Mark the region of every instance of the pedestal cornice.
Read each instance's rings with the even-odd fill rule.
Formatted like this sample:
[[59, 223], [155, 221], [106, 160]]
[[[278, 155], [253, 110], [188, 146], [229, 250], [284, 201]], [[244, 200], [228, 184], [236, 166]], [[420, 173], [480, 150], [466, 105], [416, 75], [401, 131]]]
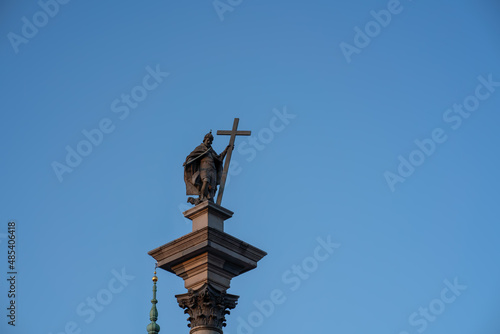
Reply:
[[148, 253], [157, 261], [160, 268], [176, 274], [184, 279], [186, 288], [198, 288], [205, 283], [210, 283], [215, 287], [222, 291], [227, 289], [232, 278], [252, 269], [256, 268], [258, 261], [264, 257], [267, 253], [226, 233], [210, 227], [205, 227], [157, 248]]

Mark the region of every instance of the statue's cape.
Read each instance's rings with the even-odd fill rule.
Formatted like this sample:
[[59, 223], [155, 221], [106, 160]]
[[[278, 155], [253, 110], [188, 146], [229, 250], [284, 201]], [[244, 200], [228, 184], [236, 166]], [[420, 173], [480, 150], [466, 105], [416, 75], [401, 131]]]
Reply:
[[212, 153], [217, 156], [214, 159], [216, 170], [217, 177], [216, 178], [216, 184], [219, 185], [221, 180], [222, 172], [222, 160], [214, 151], [211, 147], [209, 148], [203, 143], [198, 146], [187, 156], [184, 165], [184, 178], [186, 186], [186, 195], [199, 195], [199, 190], [201, 189], [202, 183], [200, 176], [200, 162], [203, 157], [208, 154]]

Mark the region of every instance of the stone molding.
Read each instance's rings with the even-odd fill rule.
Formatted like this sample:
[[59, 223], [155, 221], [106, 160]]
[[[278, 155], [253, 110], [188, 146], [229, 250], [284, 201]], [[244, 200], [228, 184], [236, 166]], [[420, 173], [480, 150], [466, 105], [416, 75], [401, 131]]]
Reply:
[[258, 261], [264, 257], [267, 253], [224, 232], [208, 227], [190, 233], [173, 241], [148, 252], [158, 263], [159, 267], [170, 272], [175, 273], [172, 267], [187, 261], [207, 252], [223, 258], [230, 263], [239, 268], [238, 275], [255, 268]]

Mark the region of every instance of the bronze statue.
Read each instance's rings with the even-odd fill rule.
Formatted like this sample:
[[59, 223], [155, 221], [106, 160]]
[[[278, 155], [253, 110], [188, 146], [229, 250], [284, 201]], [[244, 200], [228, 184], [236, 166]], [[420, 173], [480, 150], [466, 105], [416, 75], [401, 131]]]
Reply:
[[[213, 202], [218, 185], [220, 185], [216, 203], [217, 205], [221, 205], [223, 195], [231, 158], [236, 136], [251, 136], [251, 131], [238, 131], [239, 118], [235, 118], [233, 124], [232, 130], [218, 130], [216, 135], [229, 135], [230, 139], [229, 144], [223, 152], [218, 156], [211, 146], [214, 138], [211, 131], [205, 136], [202, 144], [197, 147], [188, 155], [184, 164], [184, 178], [186, 185], [186, 195], [200, 195], [197, 199], [189, 197], [187, 202], [196, 205], [204, 201], [209, 201]], [[227, 153], [227, 158], [223, 166], [223, 162]]]
[[215, 194], [217, 190], [217, 186], [220, 184], [223, 170], [223, 161], [229, 149], [232, 145], [228, 145], [224, 151], [218, 155], [211, 146], [214, 138], [211, 132], [204, 136], [203, 143], [198, 146], [188, 155], [184, 164], [184, 178], [186, 186], [186, 195], [200, 195], [197, 199], [189, 196], [188, 202], [195, 205], [207, 200], [214, 203]]

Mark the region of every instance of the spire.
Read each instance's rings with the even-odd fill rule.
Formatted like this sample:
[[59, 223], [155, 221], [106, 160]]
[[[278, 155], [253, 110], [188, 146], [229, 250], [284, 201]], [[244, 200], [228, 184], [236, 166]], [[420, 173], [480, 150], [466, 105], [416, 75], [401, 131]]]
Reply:
[[150, 313], [150, 318], [151, 322], [147, 327], [148, 334], [158, 334], [160, 330], [160, 326], [156, 323], [157, 318], [158, 320], [158, 313], [156, 307], [157, 302], [158, 302], [156, 298], [156, 292], [157, 290], [156, 283], [158, 279], [156, 275], [156, 272], [157, 264], [156, 262], [155, 268], [154, 275], [152, 279], [153, 283], [153, 298], [151, 301], [152, 305]]

